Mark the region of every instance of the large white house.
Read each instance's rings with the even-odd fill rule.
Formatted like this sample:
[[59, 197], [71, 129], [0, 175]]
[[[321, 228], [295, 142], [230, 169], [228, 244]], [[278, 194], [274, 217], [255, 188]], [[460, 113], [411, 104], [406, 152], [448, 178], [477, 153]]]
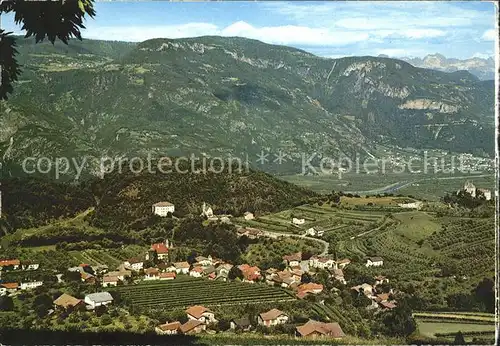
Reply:
[[169, 202], [159, 202], [154, 204], [153, 203], [152, 210], [153, 214], [160, 215], [158, 216], [164, 217], [168, 215], [168, 213], [174, 213], [175, 209], [175, 205]]
[[109, 292], [99, 292], [97, 293], [92, 293], [85, 296], [84, 301], [84, 302], [90, 306], [94, 309], [99, 306], [104, 306], [112, 303], [113, 302], [113, 298]]

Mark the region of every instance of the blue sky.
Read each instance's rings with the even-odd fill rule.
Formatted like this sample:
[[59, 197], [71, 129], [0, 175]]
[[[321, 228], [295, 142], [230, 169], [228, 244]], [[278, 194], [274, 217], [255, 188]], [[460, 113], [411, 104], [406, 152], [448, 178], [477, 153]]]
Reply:
[[[207, 35], [240, 36], [256, 39], [269, 43], [286, 45], [304, 49], [320, 56], [333, 57], [356, 55], [373, 55], [386, 54], [393, 57], [412, 56], [422, 57], [428, 54], [437, 53], [456, 58], [484, 57], [493, 56], [495, 47], [495, 8], [493, 3], [486, 2], [255, 2], [119, 2], [96, 2], [96, 18], [87, 20], [83, 36], [89, 38], [130, 41], [139, 41], [159, 37], [177, 38]], [[2, 15], [2, 28], [19, 33], [19, 29], [13, 22], [12, 15]]]

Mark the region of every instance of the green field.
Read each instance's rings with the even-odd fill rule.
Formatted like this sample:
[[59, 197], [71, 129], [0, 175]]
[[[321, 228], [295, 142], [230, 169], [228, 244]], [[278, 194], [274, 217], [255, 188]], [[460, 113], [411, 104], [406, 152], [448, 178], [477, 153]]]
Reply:
[[136, 285], [117, 287], [116, 289], [127, 304], [134, 306], [150, 308], [164, 308], [168, 309], [183, 308], [194, 305], [216, 306], [280, 302], [293, 301], [296, 299], [285, 291], [279, 288], [274, 288], [266, 285], [235, 282], [212, 281], [204, 279], [199, 279], [180, 275], [175, 280], [162, 282], [144, 283]]
[[[296, 175], [290, 175], [280, 177], [285, 180], [301, 186], [307, 187], [319, 193], [329, 193], [333, 190], [363, 194], [374, 194], [387, 192], [391, 192], [396, 194], [411, 195], [420, 199], [433, 200], [437, 200], [447, 192], [458, 190], [466, 180], [473, 180], [476, 185], [483, 188], [494, 189], [495, 185], [495, 178], [494, 173], [488, 173], [472, 175], [456, 174], [457, 175], [443, 174], [431, 174], [391, 173], [389, 172], [385, 174], [361, 174], [349, 173], [345, 174], [339, 179], [338, 175], [316, 175], [312, 176]], [[394, 191], [386, 191], [393, 186], [399, 186], [404, 185]]]
[[416, 320], [418, 321], [418, 329], [421, 335], [429, 337], [434, 337], [436, 333], [455, 333], [459, 331], [463, 333], [472, 332], [489, 332], [494, 333], [495, 329], [494, 325], [463, 323], [436, 322], [425, 322]]

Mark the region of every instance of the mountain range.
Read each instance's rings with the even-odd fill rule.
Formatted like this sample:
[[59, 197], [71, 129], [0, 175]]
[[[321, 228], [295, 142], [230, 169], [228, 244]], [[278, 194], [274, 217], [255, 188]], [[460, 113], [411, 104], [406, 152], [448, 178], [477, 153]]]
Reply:
[[188, 39], [152, 39], [137, 44], [88, 40], [53, 45], [22, 38], [18, 39], [19, 59], [24, 71], [9, 100], [1, 102], [0, 119], [0, 155], [6, 167], [16, 167], [26, 156], [71, 157], [86, 155], [93, 157], [117, 157], [141, 155], [199, 155], [252, 157], [264, 151], [269, 153], [284, 152], [290, 164], [275, 169], [294, 170], [303, 153], [338, 157], [339, 153], [350, 155], [381, 156], [386, 148], [412, 147], [418, 149], [432, 148], [492, 155], [494, 134], [494, 82], [481, 80], [467, 71], [444, 72], [416, 67], [405, 61], [381, 57], [349, 57], [338, 59], [321, 58], [299, 49], [267, 44], [251, 39], [208, 36]]
[[495, 62], [492, 56], [486, 59], [477, 57], [475, 57], [468, 59], [459, 59], [449, 58], [437, 53], [435, 54], [428, 55], [423, 58], [413, 58], [405, 57], [401, 59], [417, 67], [439, 70], [447, 72], [453, 72], [461, 70], [465, 70], [473, 74], [482, 80], [495, 80]]

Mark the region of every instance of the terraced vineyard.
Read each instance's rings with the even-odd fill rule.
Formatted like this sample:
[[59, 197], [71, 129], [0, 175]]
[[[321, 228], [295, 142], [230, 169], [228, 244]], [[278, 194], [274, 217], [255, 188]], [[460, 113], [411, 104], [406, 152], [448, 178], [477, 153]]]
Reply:
[[126, 259], [145, 253], [146, 249], [142, 247], [133, 245], [129, 245], [121, 249], [92, 250], [76, 251], [70, 251], [71, 257], [75, 259], [79, 263], [86, 263], [92, 265], [106, 265], [112, 269], [116, 268], [118, 266]]
[[187, 276], [178, 276], [178, 278], [172, 281], [149, 283], [119, 287], [115, 288], [124, 300], [126, 304], [134, 306], [149, 308], [166, 308], [170, 309], [186, 307], [199, 304], [207, 306], [217, 306], [247, 304], [255, 304], [273, 302], [292, 301], [296, 299], [283, 289], [257, 284], [248, 284], [236, 282], [230, 282], [212, 281], [204, 279], [198, 279]]
[[362, 318], [358, 311], [355, 309], [346, 310], [342, 309], [342, 312], [337, 306], [330, 304], [323, 304], [317, 303], [312, 307], [317, 313], [325, 318], [330, 321], [334, 322], [338, 322], [344, 332], [351, 334], [356, 334], [357, 329], [356, 322], [362, 322]]
[[[372, 229], [384, 222], [386, 215], [379, 211], [364, 211], [348, 210], [333, 208], [327, 205], [303, 205], [288, 210], [273, 214], [261, 216], [253, 220], [238, 219], [238, 224], [250, 227], [253, 227], [272, 232], [303, 234], [305, 230], [311, 227], [322, 227], [326, 234], [331, 233], [335, 233], [339, 239], [349, 239], [370, 229]], [[305, 224], [297, 226], [291, 224], [292, 217], [301, 218], [305, 220]]]

